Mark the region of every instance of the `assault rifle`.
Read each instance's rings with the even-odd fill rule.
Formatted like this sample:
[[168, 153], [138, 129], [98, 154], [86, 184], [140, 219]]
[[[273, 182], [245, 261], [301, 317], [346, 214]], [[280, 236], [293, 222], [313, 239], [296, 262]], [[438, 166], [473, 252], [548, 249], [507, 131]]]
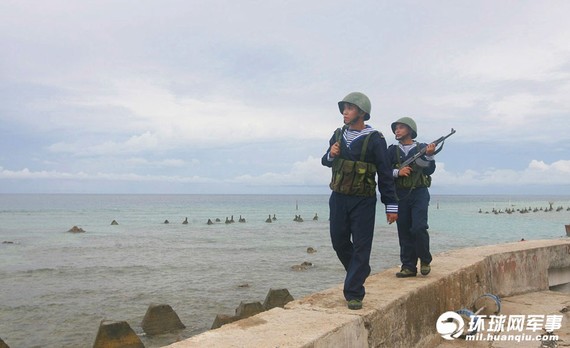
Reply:
[[[421, 159], [420, 157], [424, 155], [426, 152], [427, 147], [425, 147], [419, 151], [413, 156], [408, 159], [402, 163], [400, 167], [402, 168], [409, 165], [414, 162], [417, 164], [421, 167], [427, 167], [428, 163], [427, 161]], [[444, 141], [456, 132], [452, 127], [450, 133], [446, 135], [441, 137], [434, 141], [432, 143], [436, 145], [436, 146], [441, 143], [441, 146], [434, 153], [434, 155], [438, 153], [442, 150]]]

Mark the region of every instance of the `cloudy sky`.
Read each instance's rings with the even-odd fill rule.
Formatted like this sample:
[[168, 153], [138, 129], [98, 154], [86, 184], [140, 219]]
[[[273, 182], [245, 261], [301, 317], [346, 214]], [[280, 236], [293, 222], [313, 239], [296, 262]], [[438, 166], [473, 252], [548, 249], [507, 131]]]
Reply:
[[209, 0], [48, 0], [44, 1], [2, 0], [0, 10], [0, 193], [60, 192], [65, 193], [329, 193], [330, 170], [319, 163], [334, 129], [343, 124], [336, 103], [352, 90], [366, 93], [372, 101], [371, 125], [385, 134], [389, 144], [394, 142], [389, 124], [401, 116], [414, 116], [419, 128], [418, 141], [429, 142], [455, 128], [458, 132], [446, 141], [444, 150], [436, 156], [438, 168], [433, 178], [432, 194], [570, 194], [570, 1], [421, 0], [411, 1]]

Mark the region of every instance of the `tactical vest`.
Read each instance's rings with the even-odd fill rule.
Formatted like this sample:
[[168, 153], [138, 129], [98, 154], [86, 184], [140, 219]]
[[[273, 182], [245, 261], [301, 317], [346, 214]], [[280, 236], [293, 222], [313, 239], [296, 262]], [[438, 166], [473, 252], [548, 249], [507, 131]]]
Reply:
[[[332, 178], [329, 187], [335, 192], [350, 195], [371, 197], [376, 195], [376, 183], [375, 179], [377, 169], [375, 165], [364, 161], [368, 143], [371, 135], [377, 131], [374, 131], [367, 135], [362, 146], [360, 161], [353, 161], [339, 157], [335, 158], [332, 165]], [[343, 130], [338, 128], [335, 133], [337, 143], [341, 138]]]
[[[396, 187], [402, 189], [412, 189], [422, 187], [431, 187], [431, 176], [427, 175], [423, 173], [423, 169], [414, 162], [410, 165], [412, 169], [411, 174], [407, 176], [397, 177], [396, 180]], [[398, 161], [396, 168], [401, 168], [400, 153], [400, 147], [396, 144], [396, 154]], [[416, 148], [420, 147], [418, 144]]]

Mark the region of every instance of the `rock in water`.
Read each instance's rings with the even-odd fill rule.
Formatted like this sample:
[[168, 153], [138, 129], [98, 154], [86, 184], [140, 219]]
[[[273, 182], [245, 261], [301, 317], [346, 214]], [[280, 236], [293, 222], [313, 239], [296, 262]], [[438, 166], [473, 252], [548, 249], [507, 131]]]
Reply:
[[68, 230], [68, 232], [75, 233], [79, 233], [86, 232], [83, 229], [77, 226], [73, 226], [72, 228]]

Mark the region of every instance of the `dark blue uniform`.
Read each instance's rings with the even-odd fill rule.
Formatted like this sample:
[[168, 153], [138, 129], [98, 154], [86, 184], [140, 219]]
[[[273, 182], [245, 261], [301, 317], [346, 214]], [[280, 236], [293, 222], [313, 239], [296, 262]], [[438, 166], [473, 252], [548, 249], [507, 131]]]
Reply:
[[[397, 224], [400, 248], [400, 257], [403, 269], [408, 269], [416, 273], [418, 258], [422, 262], [428, 264], [432, 262], [432, 256], [430, 252], [430, 238], [428, 232], [428, 209], [430, 198], [428, 187], [426, 184], [426, 177], [434, 173], [436, 166], [434, 160], [428, 160], [429, 165], [424, 169], [412, 163], [413, 171], [408, 179], [402, 178], [396, 178], [396, 190], [399, 201]], [[392, 164], [394, 168], [398, 168], [400, 163], [404, 162], [407, 158], [411, 157], [421, 149], [427, 146], [426, 144], [414, 142], [415, 146], [406, 154], [400, 144], [390, 145], [388, 149]], [[394, 177], [397, 177], [397, 169], [394, 172]], [[425, 155], [421, 158], [426, 160]], [[425, 176], [422, 181], [421, 175]]]
[[[339, 259], [347, 272], [344, 284], [344, 295], [346, 300], [362, 300], [365, 295], [364, 283], [371, 271], [369, 263], [373, 239], [377, 198], [375, 193], [371, 196], [358, 196], [339, 193], [333, 191], [329, 199], [330, 215], [330, 234], [333, 247]], [[397, 202], [391, 163], [388, 155], [386, 142], [382, 134], [367, 126], [363, 131], [351, 130], [345, 130], [341, 139], [341, 158], [353, 161], [360, 161], [364, 140], [368, 134], [373, 133], [370, 137], [363, 162], [373, 163], [377, 170], [377, 181], [382, 203], [386, 204], [386, 212], [397, 213]], [[329, 155], [330, 147], [337, 141], [334, 134], [329, 141], [329, 149], [322, 158], [322, 165], [332, 168], [333, 160]]]

